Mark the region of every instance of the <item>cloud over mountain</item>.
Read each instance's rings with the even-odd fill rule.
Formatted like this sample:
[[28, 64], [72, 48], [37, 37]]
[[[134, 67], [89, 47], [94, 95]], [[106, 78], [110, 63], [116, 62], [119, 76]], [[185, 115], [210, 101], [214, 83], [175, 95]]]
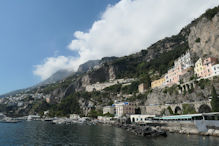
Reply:
[[75, 59], [72, 57], [59, 56], [57, 57], [52, 57], [46, 58], [42, 64], [41, 65], [37, 65], [36, 64], [35, 69], [33, 73], [36, 75], [40, 76], [42, 80], [44, 80], [48, 78], [53, 74], [58, 71], [62, 69], [65, 70], [71, 71], [77, 68], [74, 68], [75, 64]]
[[202, 14], [207, 9], [215, 6], [219, 4], [214, 0], [182, 0], [178, 1], [174, 0], [122, 0], [114, 5], [109, 5], [99, 20], [95, 21], [88, 32], [78, 31], [74, 32], [74, 38], [69, 45], [68, 48], [73, 51], [77, 51], [80, 57], [69, 57], [61, 56], [48, 58], [40, 65], [35, 66], [34, 74], [39, 76], [43, 79], [45, 79], [60, 69], [76, 70], [80, 64], [90, 60], [99, 59], [106, 56], [121, 56], [136, 52], [142, 49], [146, 49], [148, 46], [162, 38], [178, 33], [182, 27], [191, 22], [195, 18]]

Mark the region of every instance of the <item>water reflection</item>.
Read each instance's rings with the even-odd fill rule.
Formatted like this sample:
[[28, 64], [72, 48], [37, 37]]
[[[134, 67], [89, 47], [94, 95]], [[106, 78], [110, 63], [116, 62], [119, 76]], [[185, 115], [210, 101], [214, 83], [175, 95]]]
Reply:
[[0, 144], [3, 145], [64, 145], [112, 145], [119, 146], [123, 145], [150, 146], [166, 146], [164, 145], [173, 146], [188, 146], [192, 145], [197, 146], [215, 146], [219, 144], [219, 138], [215, 137], [206, 137], [194, 135], [169, 134], [168, 137], [148, 138], [144, 137], [136, 136], [122, 129], [109, 126], [97, 125], [98, 126], [80, 125], [77, 124], [73, 125], [54, 125], [44, 122], [21, 122], [23, 123], [12, 124], [0, 123]]

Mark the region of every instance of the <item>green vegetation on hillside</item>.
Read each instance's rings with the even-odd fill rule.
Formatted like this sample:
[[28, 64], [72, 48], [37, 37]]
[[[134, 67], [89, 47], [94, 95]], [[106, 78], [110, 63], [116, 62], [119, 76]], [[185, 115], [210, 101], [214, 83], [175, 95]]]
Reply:
[[215, 7], [211, 9], [209, 9], [202, 15], [205, 17], [209, 19], [209, 20], [213, 20], [212, 19], [219, 11], [219, 6]]
[[169, 111], [170, 115], [173, 115], [174, 113], [170, 106], [168, 106], [167, 109]]
[[195, 83], [199, 85], [198, 86], [202, 89], [205, 89], [206, 86], [210, 86], [211, 83], [209, 79], [202, 79], [198, 81]]
[[78, 101], [78, 96], [77, 98], [76, 94], [72, 94], [67, 97], [63, 99], [62, 99], [61, 103], [51, 105], [51, 108], [49, 110], [49, 115], [52, 116], [68, 116], [70, 114], [80, 114], [81, 112], [81, 111]]
[[165, 87], [165, 90], [164, 88], [163, 93], [169, 93], [170, 95], [174, 94], [178, 95], [178, 86], [176, 85], [174, 85], [170, 87]]
[[196, 113], [195, 108], [193, 104], [184, 104], [182, 105], [183, 107], [183, 114], [195, 114]]
[[174, 60], [181, 56], [184, 52], [185, 53], [188, 49], [189, 48], [187, 43], [184, 43], [184, 44], [174, 48], [173, 50], [160, 54], [158, 53], [152, 60], [148, 62], [143, 60], [144, 61], [135, 60], [137, 59], [132, 56], [129, 56], [123, 57], [113, 62], [113, 65], [117, 66], [120, 70], [117, 74], [117, 78], [134, 77], [139, 78], [139, 79], [143, 77], [143, 78], [147, 78], [146, 80], [142, 80], [149, 85], [150, 83], [147, 82], [147, 80], [150, 80], [150, 75], [157, 71], [158, 72], [160, 76], [164, 74], [168, 71], [168, 69], [172, 67], [174, 63]]
[[212, 88], [212, 93], [211, 91], [212, 96], [211, 105], [212, 107], [212, 111], [217, 112], [219, 112], [219, 99], [214, 86]]
[[122, 85], [121, 84], [118, 84], [111, 86], [104, 89], [105, 91], [109, 91], [115, 93], [119, 93], [122, 87]]

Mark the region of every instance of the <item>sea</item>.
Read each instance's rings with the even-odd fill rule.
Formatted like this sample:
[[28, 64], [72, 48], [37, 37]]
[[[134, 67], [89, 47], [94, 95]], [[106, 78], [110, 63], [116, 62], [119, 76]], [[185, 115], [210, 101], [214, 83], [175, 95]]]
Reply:
[[31, 145], [42, 146], [64, 145], [87, 146], [219, 146], [219, 137], [204, 136], [192, 135], [188, 135], [168, 133], [168, 137], [147, 137], [137, 136], [120, 128], [118, 128], [106, 125], [85, 125], [81, 124], [65, 125], [55, 125], [48, 122], [36, 121], [24, 121], [17, 123], [0, 123], [0, 145], [5, 146], [18, 146], [22, 145], [27, 146]]

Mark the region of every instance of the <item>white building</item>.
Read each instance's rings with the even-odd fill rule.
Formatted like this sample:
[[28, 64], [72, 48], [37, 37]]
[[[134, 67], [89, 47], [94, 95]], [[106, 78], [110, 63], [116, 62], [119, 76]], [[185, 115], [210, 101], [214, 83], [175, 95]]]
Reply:
[[182, 70], [188, 69], [189, 68], [193, 66], [194, 66], [193, 61], [192, 63], [190, 52], [188, 51], [187, 50], [186, 54], [183, 55], [177, 59], [174, 63], [175, 66], [181, 66]]
[[127, 115], [135, 114], [135, 105], [133, 103], [127, 102], [118, 102], [120, 103], [116, 103], [114, 104], [116, 111], [116, 117], [121, 117]]
[[111, 122], [113, 118], [111, 117], [98, 116], [97, 118], [100, 122], [107, 123]]
[[40, 120], [40, 116], [38, 115], [28, 115], [27, 120], [27, 121], [36, 120]]
[[213, 76], [218, 76], [219, 74], [219, 64], [216, 64], [212, 66]]
[[169, 69], [167, 74], [165, 74], [165, 82], [164, 84], [168, 86], [172, 86], [174, 84], [179, 84], [180, 78], [180, 76], [184, 75], [190, 68], [191, 70], [191, 68], [194, 64], [192, 62], [190, 53], [188, 50], [188, 52], [180, 57], [175, 61], [174, 62], [174, 66], [170, 69]]
[[150, 121], [150, 119], [154, 118], [156, 116], [154, 115], [130, 115], [131, 122], [134, 123], [146, 123]]
[[69, 118], [73, 120], [77, 120], [81, 118], [80, 117], [78, 114], [70, 114], [70, 117]]
[[115, 113], [115, 107], [111, 106], [106, 106], [104, 107], [103, 108], [103, 114], [105, 114], [109, 113], [114, 115]]
[[120, 79], [114, 80], [107, 82], [101, 83], [97, 82], [96, 84], [88, 85], [85, 87], [85, 89], [87, 92], [100, 91], [108, 87], [118, 84], [126, 84], [131, 82], [135, 80], [136, 79], [130, 78], [128, 79]]

